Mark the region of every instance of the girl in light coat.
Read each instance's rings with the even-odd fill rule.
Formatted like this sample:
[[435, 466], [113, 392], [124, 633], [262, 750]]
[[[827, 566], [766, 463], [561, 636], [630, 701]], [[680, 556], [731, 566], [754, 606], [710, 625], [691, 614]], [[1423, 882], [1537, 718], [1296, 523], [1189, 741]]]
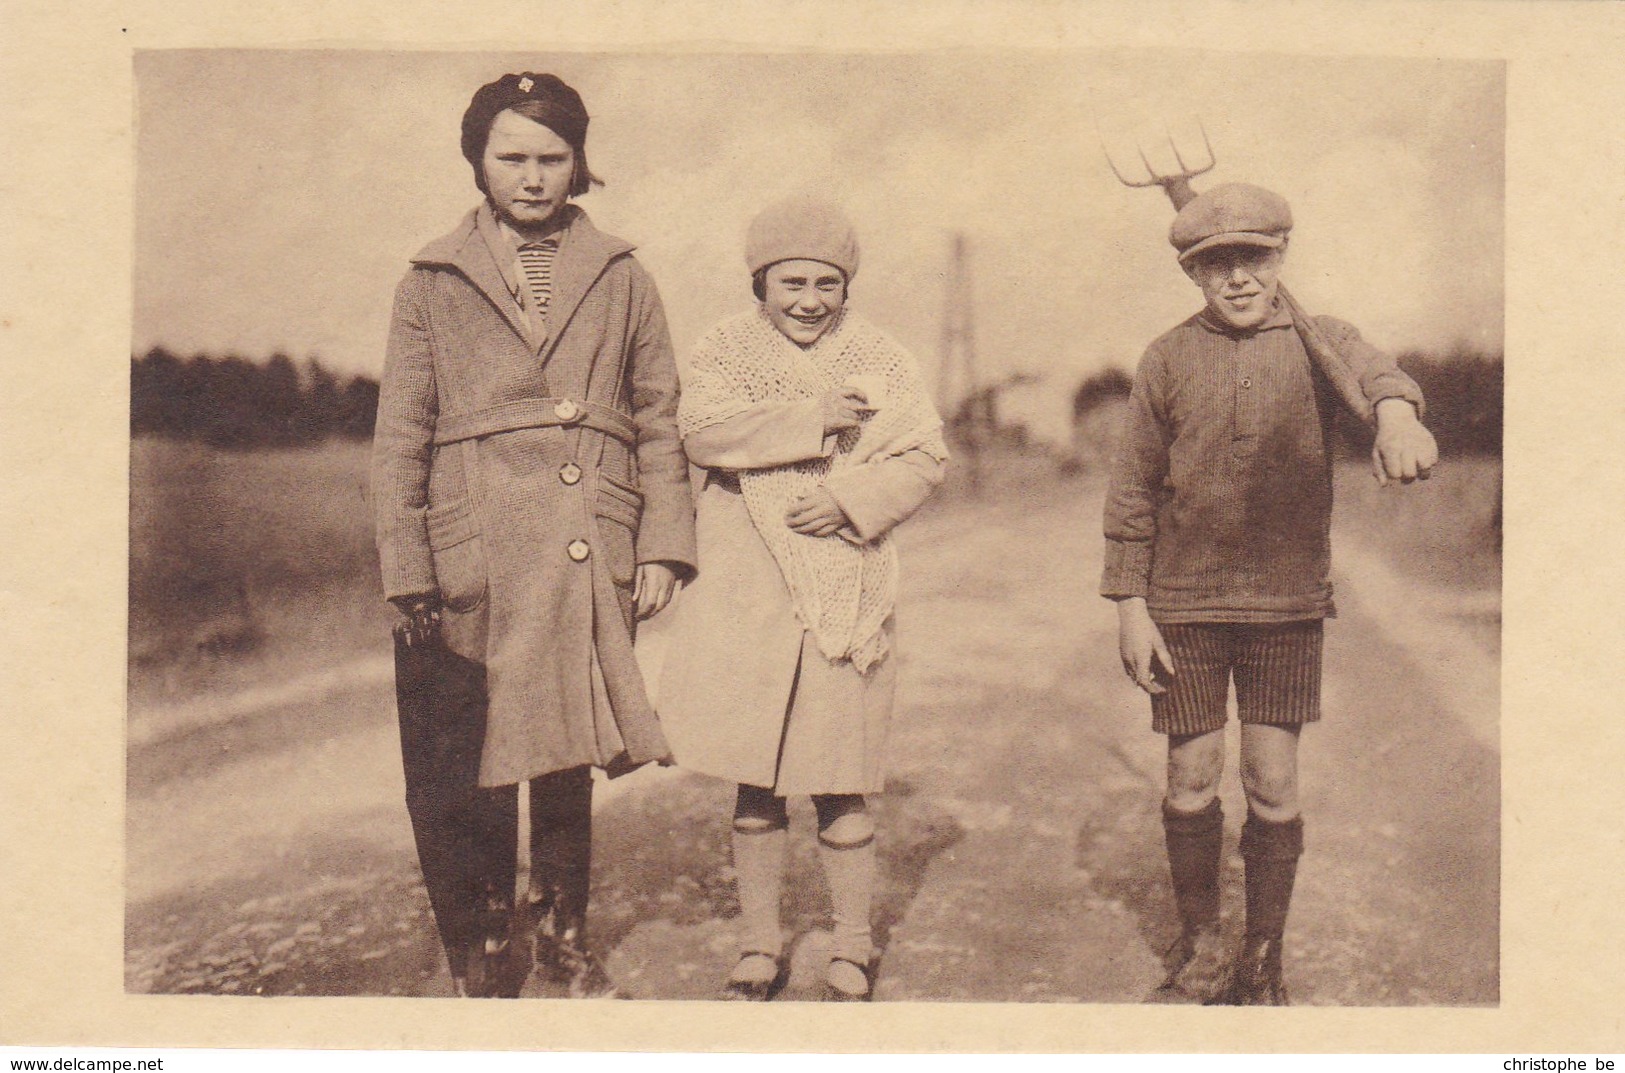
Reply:
[[679, 424], [688, 458], [707, 471], [698, 506], [699, 577], [680, 601], [661, 691], [662, 719], [679, 765], [739, 783], [733, 819], [733, 852], [742, 920], [741, 953], [723, 997], [763, 1001], [772, 998], [789, 978], [779, 917], [787, 838], [786, 795], [810, 793], [818, 816], [819, 850], [833, 905], [834, 949], [826, 977], [826, 998], [867, 1000], [873, 985], [870, 910], [875, 869], [874, 828], [865, 797], [884, 789], [884, 751], [896, 680], [892, 640], [899, 567], [889, 531], [919, 508], [941, 481], [946, 455], [940, 424], [911, 356], [846, 305], [859, 247], [849, 221], [832, 205], [798, 199], [766, 209], [748, 228], [746, 257], [759, 307], [721, 322], [697, 345], [683, 377]]
[[[485, 994], [515, 993], [529, 963], [509, 933], [534, 929], [537, 961], [576, 994], [608, 988], [585, 946], [593, 765], [616, 773], [669, 755], [632, 651], [636, 622], [659, 612], [694, 566], [692, 501], [675, 419], [678, 383], [661, 300], [630, 244], [599, 231], [570, 199], [588, 190], [587, 114], [578, 93], [552, 74], [508, 74], [477, 91], [463, 119], [462, 147], [484, 199], [450, 234], [419, 251], [397, 290], [377, 422], [372, 479], [385, 594], [448, 654], [444, 665], [468, 669], [465, 703], [402, 706], [409, 781], [408, 795], [422, 846], [444, 845], [445, 868], [420, 853], [447, 946], [449, 966], [458, 988]], [[527, 782], [531, 827], [530, 897], [515, 914], [517, 787]], [[454, 776], [436, 750], [472, 718], [484, 718], [472, 771]], [[425, 833], [430, 818], [446, 821], [435, 833]]]

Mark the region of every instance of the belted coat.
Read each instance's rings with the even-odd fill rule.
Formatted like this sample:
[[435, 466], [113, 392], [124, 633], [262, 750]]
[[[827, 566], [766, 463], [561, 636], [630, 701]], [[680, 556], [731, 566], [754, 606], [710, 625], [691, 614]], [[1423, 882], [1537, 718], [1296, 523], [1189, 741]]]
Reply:
[[638, 563], [663, 562], [690, 576], [695, 562], [693, 507], [676, 422], [678, 383], [665, 317], [655, 286], [626, 242], [598, 231], [573, 204], [559, 237], [545, 338], [539, 338], [511, 291], [479, 223], [488, 206], [471, 211], [453, 232], [420, 250], [396, 291], [374, 444], [373, 479], [378, 544], [386, 597], [438, 592], [445, 608], [443, 634], [450, 650], [485, 665], [489, 706], [479, 783], [499, 786], [586, 763], [611, 768], [658, 759], [669, 753], [633, 654], [632, 588]]

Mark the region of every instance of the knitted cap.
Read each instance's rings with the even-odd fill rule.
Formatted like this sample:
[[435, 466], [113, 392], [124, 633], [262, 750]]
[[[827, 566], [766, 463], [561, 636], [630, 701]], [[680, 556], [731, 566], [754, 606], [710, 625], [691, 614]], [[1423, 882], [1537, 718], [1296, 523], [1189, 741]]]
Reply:
[[462, 119], [461, 151], [478, 175], [492, 122], [500, 112], [525, 102], [534, 102], [542, 106], [546, 116], [541, 121], [579, 152], [583, 148], [589, 121], [589, 117], [581, 98], [575, 90], [553, 74], [525, 73], [506, 75], [481, 87], [474, 95]]
[[1289, 206], [1278, 194], [1250, 184], [1230, 183], [1216, 186], [1192, 199], [1177, 215], [1170, 229], [1169, 241], [1175, 247], [1181, 263], [1205, 249], [1223, 245], [1248, 245], [1273, 248], [1281, 248], [1293, 223]]
[[859, 266], [859, 248], [854, 229], [842, 211], [832, 204], [812, 198], [794, 198], [774, 204], [761, 212], [748, 227], [745, 246], [745, 257], [752, 275], [773, 264], [786, 260], [809, 259], [829, 264], [841, 270], [850, 283]]

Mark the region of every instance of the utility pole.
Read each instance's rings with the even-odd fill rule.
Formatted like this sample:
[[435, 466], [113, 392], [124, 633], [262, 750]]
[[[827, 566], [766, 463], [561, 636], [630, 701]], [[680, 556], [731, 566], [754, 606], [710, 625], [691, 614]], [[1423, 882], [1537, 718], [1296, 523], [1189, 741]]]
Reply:
[[963, 232], [953, 232], [951, 244], [951, 260], [942, 330], [941, 361], [938, 387], [939, 409], [959, 435], [959, 446], [964, 456], [972, 495], [979, 494], [981, 485], [981, 462], [979, 457], [987, 431], [983, 400], [980, 395], [975, 363], [974, 308], [967, 241]]

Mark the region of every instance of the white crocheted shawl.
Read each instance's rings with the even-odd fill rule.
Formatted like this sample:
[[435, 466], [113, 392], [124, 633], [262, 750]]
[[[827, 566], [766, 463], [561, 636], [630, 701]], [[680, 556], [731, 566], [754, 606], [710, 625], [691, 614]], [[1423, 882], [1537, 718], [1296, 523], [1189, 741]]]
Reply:
[[923, 450], [941, 462], [947, 458], [940, 419], [929, 400], [914, 361], [904, 349], [864, 318], [845, 310], [813, 346], [803, 349], [782, 335], [760, 308], [727, 319], [711, 330], [695, 348], [682, 387], [678, 422], [684, 436], [738, 416], [761, 402], [803, 400], [827, 394], [856, 375], [882, 376], [886, 386], [877, 412], [866, 415], [860, 428], [840, 433], [833, 455], [772, 468], [740, 471], [740, 486], [752, 521], [782, 571], [801, 625], [812, 633], [823, 655], [833, 661], [850, 660], [861, 674], [887, 655], [884, 625], [894, 609], [898, 586], [898, 557], [889, 535], [865, 544], [848, 534], [814, 537], [792, 531], [784, 519], [792, 504], [824, 483], [830, 473], [874, 464], [913, 450]]

